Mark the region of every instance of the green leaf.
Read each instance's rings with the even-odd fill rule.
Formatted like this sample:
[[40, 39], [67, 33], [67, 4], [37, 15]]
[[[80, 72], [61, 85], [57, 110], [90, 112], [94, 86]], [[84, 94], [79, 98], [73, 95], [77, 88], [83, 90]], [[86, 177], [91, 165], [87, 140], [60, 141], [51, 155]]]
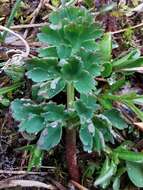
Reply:
[[61, 59], [69, 58], [71, 54], [72, 50], [72, 47], [68, 45], [62, 44], [58, 46], [57, 49], [58, 57]]
[[21, 83], [16, 83], [8, 87], [4, 87], [0, 88], [0, 96], [13, 91], [17, 89], [19, 86], [20, 88]]
[[112, 93], [118, 91], [126, 82], [125, 78], [124, 77], [119, 79], [109, 87], [112, 89], [110, 89], [110, 93], [111, 91]]
[[91, 8], [93, 5], [93, 1], [91, 0], [84, 0], [85, 4], [89, 7]]
[[107, 62], [107, 63], [104, 64], [104, 69], [102, 73], [100, 74], [104, 77], [109, 77], [111, 75], [112, 71], [112, 64]]
[[116, 64], [118, 65], [114, 64], [113, 66], [113, 70], [118, 72], [118, 70], [124, 69], [128, 69], [136, 67], [139, 67], [143, 65], [143, 57], [139, 57], [141, 58], [129, 60], [125, 62], [124, 62], [121, 64]]
[[31, 157], [28, 164], [28, 171], [31, 171], [32, 168], [35, 167], [38, 169], [40, 168], [42, 160], [44, 155], [43, 151], [38, 148], [39, 147], [35, 147], [31, 149], [30, 152], [30, 157]]
[[100, 151], [104, 149], [105, 147], [104, 136], [100, 130], [95, 127], [95, 133], [93, 139], [93, 150], [96, 151]]
[[86, 106], [86, 104], [80, 100], [77, 100], [75, 103], [75, 108], [77, 112], [78, 116], [82, 119], [81, 120], [87, 121], [85, 120], [92, 118], [93, 114], [93, 112], [92, 108]]
[[12, 115], [16, 121], [20, 121], [27, 118], [27, 117], [29, 113], [28, 111], [24, 110], [24, 103], [31, 103], [31, 101], [30, 100], [26, 101], [22, 101], [18, 99], [14, 100], [11, 104]]
[[95, 82], [93, 78], [90, 74], [90, 73], [86, 71], [82, 71], [78, 76], [76, 81], [74, 81], [74, 86], [79, 93], [81, 93], [85, 94], [90, 93], [94, 88], [95, 90]]
[[92, 177], [94, 173], [98, 167], [96, 163], [94, 162], [89, 162], [87, 166], [84, 171], [82, 179], [83, 182], [84, 180], [84, 179], [88, 178], [92, 178]]
[[128, 127], [128, 126], [125, 121], [122, 117], [120, 112], [116, 109], [110, 109], [112, 110], [108, 110], [104, 112], [104, 114], [110, 121], [114, 127], [121, 130], [122, 129], [124, 129]]
[[45, 119], [47, 121], [51, 121], [49, 122], [54, 121], [61, 120], [65, 119], [66, 115], [66, 111], [65, 113], [64, 108], [65, 108], [64, 105], [58, 105], [55, 103], [50, 102], [51, 103], [47, 103], [49, 104], [44, 107], [45, 114], [44, 112], [42, 115]]
[[75, 57], [71, 57], [68, 61], [66, 65], [65, 63], [62, 68], [62, 74], [65, 79], [69, 81], [69, 80], [71, 81], [76, 80], [81, 71], [81, 64], [79, 59]]
[[143, 104], [143, 98], [140, 94], [138, 97], [132, 100], [134, 104], [142, 106]]
[[137, 49], [135, 49], [133, 50], [126, 55], [123, 56], [114, 60], [113, 59], [112, 65], [113, 63], [113, 67], [117, 68], [115, 67], [119, 68], [117, 67], [122, 67], [128, 63], [128, 61], [133, 61], [137, 60], [140, 56], [140, 51]]
[[98, 177], [94, 183], [94, 186], [96, 186], [104, 183], [111, 179], [111, 178], [116, 172], [117, 167], [115, 163], [112, 161], [111, 162], [110, 167], [108, 169], [103, 175]]
[[89, 19], [87, 20], [92, 21], [92, 18], [86, 9], [81, 9], [77, 7], [65, 7], [67, 8], [57, 10], [53, 12], [49, 15], [49, 18], [50, 22], [56, 25], [62, 22], [64, 23], [66, 19], [67, 21], [68, 22], [77, 21], [79, 17], [80, 18]]
[[100, 52], [102, 56], [102, 58], [106, 61], [110, 61], [111, 60], [112, 48], [112, 42], [111, 33], [108, 33], [104, 34], [104, 35], [101, 41], [99, 47], [100, 45]]
[[83, 21], [82, 25], [81, 23], [82, 27], [82, 31], [80, 31], [80, 39], [81, 39], [83, 43], [87, 41], [99, 39], [103, 34], [103, 29], [101, 29], [100, 25], [96, 23], [89, 23], [89, 21]]
[[100, 75], [101, 74], [101, 70], [98, 59], [96, 53], [91, 52], [84, 50], [86, 49], [81, 49], [79, 53], [79, 57], [80, 56], [82, 60], [83, 68], [87, 71], [92, 75], [95, 77]]
[[91, 40], [87, 40], [81, 43], [81, 47], [85, 49], [85, 50], [92, 51], [96, 51], [98, 48], [98, 46], [96, 42], [95, 43], [95, 39], [89, 39]]
[[6, 107], [9, 106], [10, 102], [11, 101], [7, 98], [0, 97], [0, 105], [2, 105]]
[[15, 99], [11, 104], [12, 115], [16, 121], [21, 121], [26, 120], [29, 116], [30, 115], [40, 115], [43, 111], [43, 105], [41, 104], [37, 105], [32, 102], [31, 100], [23, 99], [19, 100], [21, 99]]
[[33, 80], [35, 82], [42, 82], [48, 80], [55, 78], [54, 77], [59, 75], [59, 70], [58, 63], [57, 59], [53, 58], [44, 59], [40, 58], [42, 59], [34, 58], [36, 59], [32, 59], [27, 62], [28, 64], [28, 72], [26, 74], [28, 77], [29, 78]]
[[103, 149], [105, 146], [105, 142], [111, 141], [109, 142], [114, 142], [113, 139], [113, 135], [111, 133], [110, 127], [107, 121], [102, 119], [103, 118], [98, 118], [94, 117], [93, 121], [95, 128], [96, 128], [100, 131], [101, 135], [99, 135], [100, 141]]
[[143, 165], [138, 163], [130, 162], [126, 162], [127, 172], [130, 179], [135, 186], [141, 188], [143, 187]]
[[[110, 168], [110, 161], [108, 157], [107, 156], [102, 166], [99, 177], [98, 178], [98, 179], [103, 177], [108, 171]], [[99, 185], [104, 189], [108, 186], [110, 182], [110, 178], [104, 181], [104, 182]]]
[[58, 59], [56, 58], [50, 57], [52, 58], [33, 58], [27, 61], [27, 64], [28, 70], [31, 70], [35, 68], [40, 68], [44, 70], [51, 70], [49, 71], [50, 73], [52, 69], [53, 72], [53, 70], [55, 71], [58, 65]]
[[42, 96], [47, 99], [51, 99], [52, 98], [61, 92], [65, 87], [65, 83], [62, 79], [58, 78], [54, 79], [54, 80], [43, 83], [40, 85], [40, 90], [39, 88], [38, 95], [41, 96]]
[[75, 52], [76, 51], [80, 48], [81, 41], [80, 34], [82, 30], [82, 25], [77, 25], [76, 23], [72, 22], [71, 23], [64, 27], [65, 38], [69, 41], [71, 45]]
[[138, 163], [143, 163], [143, 153], [141, 152], [135, 152], [127, 150], [123, 148], [118, 148], [114, 150], [113, 153], [114, 155], [115, 153], [118, 157], [120, 159], [133, 162]]
[[97, 105], [97, 100], [95, 96], [93, 95], [91, 95], [81, 94], [80, 99], [86, 106], [90, 108], [94, 111], [96, 111], [99, 107], [98, 103]]
[[113, 186], [113, 190], [120, 190], [120, 177], [126, 172], [126, 168], [123, 164], [123, 167], [120, 167], [117, 171], [115, 178], [114, 177], [112, 188]]
[[25, 71], [25, 66], [21, 65], [23, 66], [18, 66], [14, 64], [4, 69], [4, 72], [15, 82], [17, 82], [21, 80], [22, 79], [23, 79]]
[[29, 115], [26, 120], [24, 120], [20, 123], [19, 128], [20, 131], [26, 131], [28, 133], [37, 133], [39, 132], [45, 127], [44, 120], [42, 117], [35, 115]]
[[57, 51], [55, 47], [49, 47], [47, 48], [40, 48], [39, 51], [39, 55], [38, 53], [39, 57], [45, 57], [43, 58], [48, 57], [58, 57]]
[[106, 95], [105, 93], [103, 96], [99, 97], [100, 104], [102, 105], [104, 109], [108, 109], [106, 110], [112, 109], [113, 105], [112, 106], [112, 102]]
[[112, 185], [113, 189], [114, 190], [120, 190], [120, 179], [117, 175], [117, 178], [116, 176], [113, 182], [113, 187]]
[[32, 92], [31, 93], [32, 99], [36, 100], [41, 102], [43, 99], [43, 97], [42, 96], [38, 96], [38, 92], [40, 88], [40, 84], [38, 83], [33, 85], [32, 86]]
[[[95, 23], [91, 24], [85, 21], [84, 22], [79, 24], [78, 22], [78, 24], [74, 22], [72, 22], [66, 26], [65, 27], [64, 29], [65, 37], [70, 43], [72, 46], [74, 50], [75, 53], [80, 47], [81, 46], [83, 45], [83, 47], [87, 47], [89, 50], [89, 45], [88, 47], [86, 42], [86, 46], [84, 43], [84, 41], [88, 42], [87, 41], [99, 38], [102, 34], [102, 32], [100, 28], [96, 27]], [[92, 40], [92, 45], [93, 45], [93, 41]], [[91, 44], [91, 41], [90, 42]]]
[[88, 126], [89, 125], [85, 124], [81, 126], [80, 131], [79, 130], [80, 139], [82, 142], [84, 146], [84, 151], [91, 152], [92, 152], [93, 143], [93, 139], [92, 135], [89, 131]]
[[52, 78], [50, 74], [49, 76], [49, 74], [46, 70], [39, 68], [35, 68], [32, 70], [27, 72], [26, 74], [28, 77], [29, 78], [33, 80], [35, 82], [42, 82], [48, 80], [50, 80]]
[[48, 43], [50, 45], [58, 46], [62, 41], [62, 39], [60, 35], [60, 31], [58, 30], [54, 30], [47, 26], [42, 28], [42, 33], [40, 33], [38, 34], [38, 38], [41, 42]]
[[47, 151], [54, 147], [60, 142], [62, 135], [62, 127], [60, 123], [56, 123], [56, 126], [55, 124], [53, 128], [52, 124], [53, 123], [49, 124], [48, 124], [47, 128], [45, 128], [41, 134], [37, 144], [39, 148], [43, 150], [47, 150]]

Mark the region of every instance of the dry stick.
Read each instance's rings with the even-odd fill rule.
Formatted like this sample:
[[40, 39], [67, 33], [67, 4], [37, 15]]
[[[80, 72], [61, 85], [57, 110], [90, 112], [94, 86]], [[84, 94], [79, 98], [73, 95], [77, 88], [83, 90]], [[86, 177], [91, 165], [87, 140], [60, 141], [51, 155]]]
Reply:
[[122, 33], [126, 31], [130, 28], [131, 29], [135, 29], [140, 27], [143, 26], [143, 23], [140, 23], [140, 24], [133, 26], [132, 26], [128, 28], [126, 28], [112, 32], [111, 33], [112, 35]]
[[54, 185], [60, 190], [67, 190], [67, 188], [66, 188], [60, 183], [56, 181], [50, 177], [47, 177], [48, 181], [49, 181]]
[[14, 187], [20, 186], [23, 187], [30, 187], [43, 188], [51, 190], [55, 190], [58, 188], [56, 188], [52, 185], [48, 185], [44, 183], [38, 181], [30, 180], [7, 180], [4, 182], [3, 180], [2, 184], [0, 181], [0, 189], [2, 189]]
[[21, 175], [25, 174], [30, 175], [43, 174], [44, 175], [45, 173], [45, 175], [49, 173], [47, 172], [34, 172], [20, 171], [12, 171], [4, 170], [0, 170], [0, 174], [10, 174], [17, 175]]
[[[38, 27], [46, 26], [50, 23], [45, 22], [45, 23], [32, 24], [18, 25], [14, 25], [10, 27], [10, 28], [14, 30], [19, 29], [29, 28], [33, 28]], [[124, 32], [129, 29], [129, 28], [125, 28], [123, 29], [118, 30], [110, 33], [113, 34], [111, 35], [118, 34]], [[140, 23], [140, 24], [133, 26], [131, 26], [130, 29], [135, 29], [140, 27], [143, 26], [143, 23]]]
[[10, 28], [14, 30], [21, 29], [33, 28], [37, 27], [38, 28], [43, 26], [47, 26], [49, 24], [45, 22], [45, 23], [29, 24], [19, 25], [14, 25], [10, 27]]
[[10, 29], [7, 28], [1, 25], [0, 26], [0, 30], [5, 31], [6, 31], [12, 34], [18, 38], [22, 41], [25, 47], [25, 52], [22, 52], [21, 56], [22, 55], [24, 57], [28, 57], [28, 56], [30, 52], [30, 48], [26, 40], [25, 40], [17, 33], [16, 33]]
[[[33, 13], [33, 17], [30, 23], [31, 24], [33, 24], [35, 22], [36, 18], [38, 15], [43, 5], [44, 1], [45, 0], [40, 0], [40, 2], [38, 6]], [[28, 28], [24, 33], [23, 37], [26, 38], [28, 34]]]
[[71, 180], [70, 182], [77, 188], [80, 190], [89, 190], [83, 186], [75, 181]]
[[46, 7], [54, 11], [57, 9], [48, 2], [46, 2], [45, 5]]

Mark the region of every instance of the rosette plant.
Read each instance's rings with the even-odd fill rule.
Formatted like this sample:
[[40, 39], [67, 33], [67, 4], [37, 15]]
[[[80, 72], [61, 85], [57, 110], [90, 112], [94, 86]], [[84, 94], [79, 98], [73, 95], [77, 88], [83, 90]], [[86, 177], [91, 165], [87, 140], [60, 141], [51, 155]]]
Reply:
[[[43, 150], [48, 151], [59, 143], [62, 137], [65, 136], [65, 144], [67, 163], [70, 177], [78, 182], [80, 177], [76, 153], [77, 153], [76, 138], [78, 133], [83, 146], [83, 150], [88, 152], [99, 151], [111, 152], [106, 151], [107, 147], [106, 142], [114, 143], [116, 134], [114, 130], [122, 130], [127, 128], [128, 126], [124, 120], [122, 115], [118, 109], [113, 108], [113, 102], [118, 101], [128, 106], [137, 114], [141, 117], [142, 113], [135, 105], [135, 99], [139, 99], [138, 95], [134, 94], [124, 95], [116, 95], [115, 93], [125, 82], [125, 73], [133, 67], [141, 66], [143, 58], [141, 58], [138, 50], [134, 50], [126, 55], [113, 60], [111, 55], [112, 51], [112, 42], [110, 33], [103, 34], [103, 30], [99, 24], [94, 21], [94, 17], [85, 8], [65, 7], [53, 12], [49, 16], [49, 25], [42, 28], [37, 38], [47, 47], [40, 48], [38, 57], [33, 58], [25, 62], [26, 76], [33, 81], [32, 94], [32, 99], [17, 99], [13, 101], [11, 107], [14, 119], [19, 122], [19, 130], [24, 131], [30, 134], [38, 134], [35, 157], [39, 157]], [[99, 82], [101, 77], [106, 79], [106, 86], [100, 87]], [[66, 94], [66, 102], [64, 99], [64, 95], [61, 104], [57, 100], [60, 94]], [[98, 180], [95, 185], [103, 184], [104, 180]], [[108, 164], [116, 165], [113, 160]], [[109, 173], [115, 174], [115, 169]], [[107, 176], [108, 181], [111, 176]]]

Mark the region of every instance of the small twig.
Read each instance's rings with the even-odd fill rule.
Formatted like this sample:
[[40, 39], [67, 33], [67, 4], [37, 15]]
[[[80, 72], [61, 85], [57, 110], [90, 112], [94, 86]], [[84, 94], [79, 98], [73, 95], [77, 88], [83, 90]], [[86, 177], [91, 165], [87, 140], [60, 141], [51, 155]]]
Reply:
[[10, 29], [7, 28], [1, 25], [0, 26], [0, 30], [2, 30], [3, 32], [3, 30], [8, 32], [12, 34], [21, 40], [25, 46], [25, 50], [27, 51], [23, 52], [22, 52], [21, 56], [24, 57], [28, 57], [28, 56], [30, 52], [30, 48], [27, 42], [26, 43], [26, 39], [25, 41], [18, 33], [16, 33]]
[[48, 2], [50, 1], [46, 1], [45, 3], [44, 1], [44, 5], [48, 8], [54, 11], [57, 9]]
[[[35, 22], [36, 18], [38, 15], [43, 5], [44, 1], [45, 0], [40, 0], [40, 2], [38, 6], [33, 13], [33, 17], [30, 23], [31, 24], [33, 24]], [[28, 28], [24, 33], [23, 37], [26, 38], [28, 34]]]
[[[10, 28], [14, 30], [19, 29], [29, 28], [33, 28], [38, 27], [46, 26], [49, 24], [46, 22], [43, 23], [33, 24], [17, 25], [14, 25], [10, 27]], [[130, 26], [132, 27], [121, 29], [110, 33], [113, 35], [125, 32], [126, 31], [130, 28], [131, 29], [135, 29], [140, 27], [143, 26], [143, 23], [141, 23], [139, 24], [134, 26]]]
[[126, 28], [112, 32], [111, 33], [112, 35], [122, 33], [126, 31], [130, 28], [131, 29], [135, 29], [140, 27], [143, 26], [143, 23], [140, 23], [140, 24], [133, 26], [132, 26], [128, 28]]
[[76, 182], [72, 180], [70, 182], [77, 188], [80, 190], [88, 190], [88, 189]]
[[4, 170], [0, 170], [0, 174], [10, 174], [17, 175], [21, 175], [25, 174], [30, 175], [43, 174], [44, 175], [45, 173], [45, 175], [49, 172], [34, 172], [20, 171], [12, 171]]
[[6, 181], [1, 183], [0, 181], [0, 189], [2, 189], [14, 187], [20, 186], [23, 187], [30, 187], [43, 188], [51, 190], [55, 190], [58, 188], [56, 188], [52, 185], [48, 185], [44, 183], [38, 181], [30, 180], [6, 180]]
[[47, 178], [48, 180], [49, 181], [54, 185], [60, 190], [66, 190], [66, 188], [61, 184], [50, 177]]
[[45, 22], [45, 23], [32, 24], [18, 25], [14, 25], [9, 28], [13, 30], [20, 29], [24, 29], [27, 28], [25, 29], [29, 28], [33, 28], [37, 27], [38, 28], [43, 26], [47, 26], [49, 24]]

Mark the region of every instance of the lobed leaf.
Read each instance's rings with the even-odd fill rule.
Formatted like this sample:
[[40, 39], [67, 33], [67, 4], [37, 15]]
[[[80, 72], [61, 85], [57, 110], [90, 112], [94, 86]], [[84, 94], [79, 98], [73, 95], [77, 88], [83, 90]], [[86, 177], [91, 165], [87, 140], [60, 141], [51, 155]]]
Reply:
[[51, 102], [47, 104], [44, 108], [44, 113], [42, 115], [45, 119], [45, 121], [52, 122], [65, 119], [65, 118], [67, 115], [65, 111], [65, 106], [61, 104], [62, 105], [58, 105], [55, 103]]
[[29, 133], [33, 134], [31, 133], [36, 133], [40, 132], [44, 127], [45, 129], [44, 119], [41, 117], [37, 115], [31, 115], [30, 113], [26, 119], [22, 121], [18, 127], [19, 127], [19, 131], [27, 131], [25, 132]]
[[38, 95], [44, 97], [46, 99], [50, 99], [52, 98], [61, 92], [65, 87], [65, 81], [60, 78], [56, 78], [58, 79], [55, 79], [51, 81], [46, 82], [41, 84], [38, 91]]
[[126, 163], [127, 171], [129, 177], [133, 184], [137, 187], [142, 188], [143, 186], [143, 168], [142, 164], [138, 163], [132, 162], [127, 161]]
[[128, 126], [125, 121], [122, 117], [120, 112], [116, 109], [110, 109], [112, 110], [105, 111], [104, 114], [110, 121], [114, 127], [121, 130], [122, 129], [124, 129], [128, 127]]
[[72, 81], [77, 79], [81, 71], [81, 64], [79, 59], [75, 57], [71, 57], [71, 58], [67, 60], [67, 64], [64, 64], [61, 71], [63, 76], [64, 79], [65, 77], [65, 80]]
[[54, 147], [60, 142], [62, 135], [62, 127], [60, 123], [57, 123], [53, 128], [52, 122], [51, 124], [49, 123], [48, 125], [43, 131], [40, 136], [39, 141], [38, 139], [37, 145], [40, 149], [44, 150], [48, 150], [47, 151]]
[[83, 70], [78, 76], [76, 80], [74, 82], [74, 86], [79, 93], [83, 94], [87, 94], [91, 92], [92, 92], [93, 89], [95, 89], [95, 82], [93, 78], [90, 74], [89, 72]]
[[93, 116], [93, 112], [92, 108], [87, 106], [85, 103], [80, 100], [77, 100], [75, 103], [75, 110], [76, 110], [78, 115], [81, 119], [82, 122], [88, 120], [86, 119], [91, 119]]
[[30, 60], [26, 63], [30, 63], [28, 65], [28, 72], [26, 74], [28, 77], [29, 78], [33, 80], [35, 82], [42, 82], [44, 81], [53, 79], [55, 76], [59, 76], [59, 70], [58, 63], [57, 59], [54, 58], [42, 59], [35, 58]]
[[39, 55], [38, 53], [39, 57], [47, 58], [52, 57], [56, 57], [54, 58], [58, 57], [57, 51], [56, 47], [52, 46], [50, 47], [44, 48], [40, 48], [39, 51]]

